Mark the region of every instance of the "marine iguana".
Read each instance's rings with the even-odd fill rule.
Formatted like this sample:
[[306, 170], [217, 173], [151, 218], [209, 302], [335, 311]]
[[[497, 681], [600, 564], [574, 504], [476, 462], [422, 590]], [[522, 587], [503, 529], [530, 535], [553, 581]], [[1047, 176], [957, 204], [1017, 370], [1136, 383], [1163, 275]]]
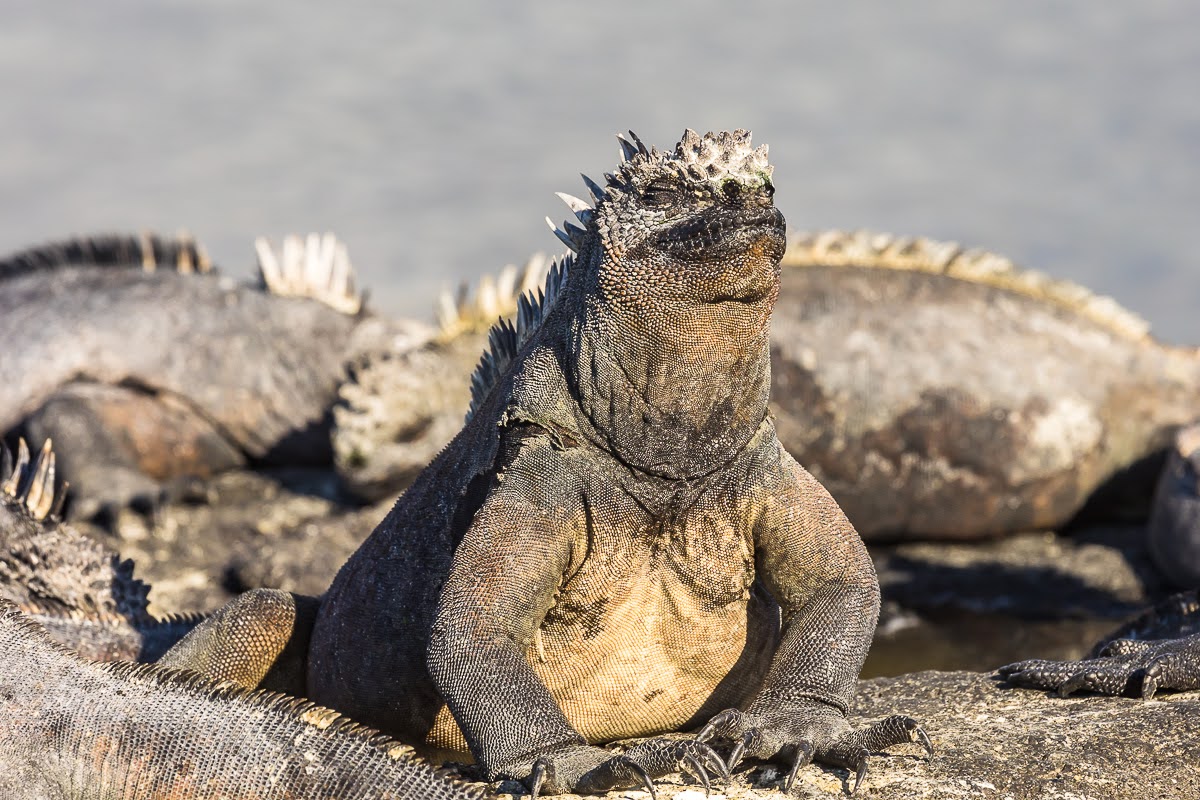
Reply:
[[874, 234], [829, 232], [793, 239], [783, 259], [784, 279], [772, 330], [773, 409], [783, 445], [829, 489], [864, 538], [976, 538], [1029, 529], [1059, 529], [1069, 522], [1100, 487], [1118, 488], [1147, 511], [1163, 453], [1176, 429], [1200, 416], [1200, 350], [1165, 346], [1150, 337], [1147, 325], [1133, 314], [1079, 286], [1015, 267], [1007, 258], [947, 243]]
[[288, 800], [479, 800], [495, 796], [482, 786], [467, 784], [417, 758], [410, 748], [307, 701], [268, 692], [251, 692], [189, 672], [152, 665], [90, 663], [58, 644], [8, 600], [0, 599], [0, 795], [9, 800], [79, 800], [100, 797], [122, 800], [169, 797], [178, 800]]
[[[308, 650], [307, 696], [390, 733], [437, 750], [470, 751], [488, 776], [527, 779], [535, 794], [632, 786], [682, 766], [703, 778], [726, 767], [707, 742], [732, 740], [731, 765], [744, 756], [783, 760], [791, 768], [785, 785], [813, 758], [855, 770], [861, 782], [871, 750], [915, 740], [932, 749], [916, 721], [901, 715], [852, 731], [845, 713], [878, 616], [879, 587], [866, 548], [830, 495], [780, 447], [767, 407], [770, 373], [768, 329], [784, 246], [784, 219], [775, 206], [765, 147], [754, 150], [747, 131], [700, 135], [688, 130], [672, 153], [649, 149], [634, 136], [620, 139], [626, 161], [601, 185], [585, 178], [596, 205], [564, 195], [580, 223], [555, 230], [575, 253], [556, 263], [538, 301], [523, 302], [515, 325], [499, 323], [475, 376], [471, 418], [339, 573], [321, 601]], [[653, 738], [618, 756], [594, 744], [701, 727], [696, 739]], [[210, 674], [229, 678], [245, 665], [224, 665], [196, 648]], [[191, 638], [221, 638], [205, 623]]]
[[363, 353], [407, 348], [415, 326], [362, 313], [345, 249], [331, 237], [288, 238], [278, 257], [265, 242], [259, 242], [260, 285], [242, 284], [213, 273], [202, 251], [189, 240], [106, 236], [72, 240], [20, 253], [0, 262], [0, 335], [22, 344], [0, 356], [0, 433], [22, 430], [32, 440], [55, 438], [73, 445], [59, 456], [58, 468], [73, 485], [72, 512], [82, 517], [129, 503], [153, 505], [182, 478], [204, 476], [246, 463], [329, 464], [332, 455], [329, 437], [330, 411], [349, 364]]

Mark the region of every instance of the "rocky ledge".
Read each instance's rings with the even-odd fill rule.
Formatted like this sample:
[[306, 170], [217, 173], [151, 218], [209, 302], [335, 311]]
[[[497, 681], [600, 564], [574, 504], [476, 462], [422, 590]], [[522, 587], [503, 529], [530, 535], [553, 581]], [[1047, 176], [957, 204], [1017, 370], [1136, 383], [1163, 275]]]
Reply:
[[[934, 746], [936, 756], [929, 762], [917, 744], [895, 747], [872, 756], [868, 773], [855, 797], [903, 800], [1147, 800], [1200, 798], [1200, 692], [1164, 694], [1150, 700], [1093, 696], [1061, 698], [1040, 692], [1006, 688], [989, 674], [965, 672], [921, 672], [893, 678], [879, 678], [861, 682], [851, 717], [857, 724], [900, 712], [920, 719]], [[775, 766], [758, 764], [737, 769], [730, 786], [714, 785], [710, 800], [744, 800], [781, 797], [782, 771]], [[813, 765], [801, 770], [789, 797], [805, 800], [848, 797], [854, 778], [847, 770]], [[690, 778], [677, 775], [658, 781], [658, 800], [703, 800], [705, 791]], [[649, 799], [647, 791], [609, 792], [608, 798]], [[513, 784], [501, 784], [500, 791], [517, 789]]]

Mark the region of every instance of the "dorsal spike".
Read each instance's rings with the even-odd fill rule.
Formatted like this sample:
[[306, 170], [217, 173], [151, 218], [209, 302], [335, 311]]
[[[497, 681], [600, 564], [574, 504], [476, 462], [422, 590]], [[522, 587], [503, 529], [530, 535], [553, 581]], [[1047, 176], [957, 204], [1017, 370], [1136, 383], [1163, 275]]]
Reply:
[[47, 439], [26, 475], [18, 494], [17, 499], [27, 507], [32, 509], [38, 505], [40, 501], [44, 484], [45, 472], [52, 457], [51, 446], [51, 440]]
[[56, 457], [51, 448], [51, 440], [47, 439], [38, 460], [36, 468], [30, 482], [30, 487], [26, 493], [25, 505], [35, 519], [45, 519], [54, 504], [54, 483], [56, 475]]
[[570, 238], [572, 242], [575, 242], [575, 253], [580, 252], [580, 247], [583, 247], [583, 240], [588, 236], [588, 231], [570, 223], [563, 221], [563, 229]]
[[17, 497], [18, 490], [22, 484], [24, 475], [29, 463], [30, 456], [27, 444], [23, 438], [19, 438], [17, 457], [11, 473], [0, 487], [0, 491], [11, 497]]
[[176, 257], [176, 271], [182, 274], [193, 274], [195, 271], [195, 266], [193, 258], [193, 249], [192, 238], [190, 234], [187, 230], [180, 230], [176, 237], [180, 245]]
[[629, 141], [621, 134], [617, 134], [621, 150], [620, 155], [622, 161], [628, 161], [637, 155], [639, 151], [637, 147]]
[[628, 133], [630, 140], [637, 148], [637, 150], [640, 154], [648, 156], [650, 152], [638, 135], [631, 130]]
[[54, 501], [49, 511], [48, 516], [54, 518], [61, 518], [70, 483], [64, 481], [54, 497]]
[[605, 194], [604, 189], [587, 175], [581, 173], [581, 177], [589, 191], [592, 195], [595, 202], [599, 202], [604, 198]]
[[157, 264], [154, 253], [153, 240], [151, 235], [148, 231], [142, 230], [139, 234], [139, 242], [142, 258], [142, 267], [145, 272], [155, 272], [157, 268]]
[[561, 192], [556, 192], [556, 195], [578, 216], [581, 212], [592, 211], [591, 206], [585, 201], [572, 195]]
[[578, 246], [567, 232], [559, 229], [550, 217], [546, 217], [546, 221], [549, 227], [558, 239], [573, 252], [577, 252]]

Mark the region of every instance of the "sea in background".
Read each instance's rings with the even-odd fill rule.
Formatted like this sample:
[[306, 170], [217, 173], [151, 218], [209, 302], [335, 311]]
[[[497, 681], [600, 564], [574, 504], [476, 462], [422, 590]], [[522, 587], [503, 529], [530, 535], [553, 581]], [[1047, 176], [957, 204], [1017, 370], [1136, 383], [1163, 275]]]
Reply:
[[1081, 0], [1017, 0], [1001, 3], [913, 0], [904, 3], [628, 2], [297, 3], [268, 0], [25, 3], [0, 0], [0, 252], [71, 234], [109, 230], [191, 230], [230, 273], [250, 274], [253, 236], [331, 229], [343, 239], [377, 309], [428, 318], [437, 291], [558, 245], [542, 219], [567, 215], [554, 190], [584, 195], [578, 172], [599, 176], [617, 161], [614, 132], [632, 128], [649, 143], [670, 147], [685, 127], [704, 130], [746, 127], [771, 147], [779, 204], [792, 229], [863, 228], [956, 240], [1004, 253], [1019, 263], [1083, 283], [1144, 315], [1165, 340], [1200, 345], [1200, 262], [1200, 5], [1182, 0], [1103, 4]]

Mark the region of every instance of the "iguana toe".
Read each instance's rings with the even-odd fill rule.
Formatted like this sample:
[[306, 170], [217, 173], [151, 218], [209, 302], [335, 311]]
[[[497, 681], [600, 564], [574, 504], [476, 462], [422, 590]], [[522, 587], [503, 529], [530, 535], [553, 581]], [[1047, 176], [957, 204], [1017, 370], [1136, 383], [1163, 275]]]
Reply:
[[1073, 661], [1030, 660], [1007, 665], [998, 669], [998, 674], [1009, 683], [1018, 687], [1049, 690], [1063, 696], [1083, 691], [1109, 695], [1128, 694], [1150, 700], [1160, 689], [1185, 690], [1200, 688], [1200, 633], [1188, 636], [1149, 642], [1125, 639], [1114, 640], [1104, 647], [1096, 658]]
[[933, 753], [933, 747], [926, 733], [914, 719], [901, 715], [894, 715], [863, 729], [848, 732], [833, 742], [825, 750], [818, 750], [815, 756], [820, 761], [846, 767], [854, 771], [855, 780], [850, 793], [855, 794], [866, 775], [870, 753], [893, 745], [912, 742], [920, 743], [931, 760]]

